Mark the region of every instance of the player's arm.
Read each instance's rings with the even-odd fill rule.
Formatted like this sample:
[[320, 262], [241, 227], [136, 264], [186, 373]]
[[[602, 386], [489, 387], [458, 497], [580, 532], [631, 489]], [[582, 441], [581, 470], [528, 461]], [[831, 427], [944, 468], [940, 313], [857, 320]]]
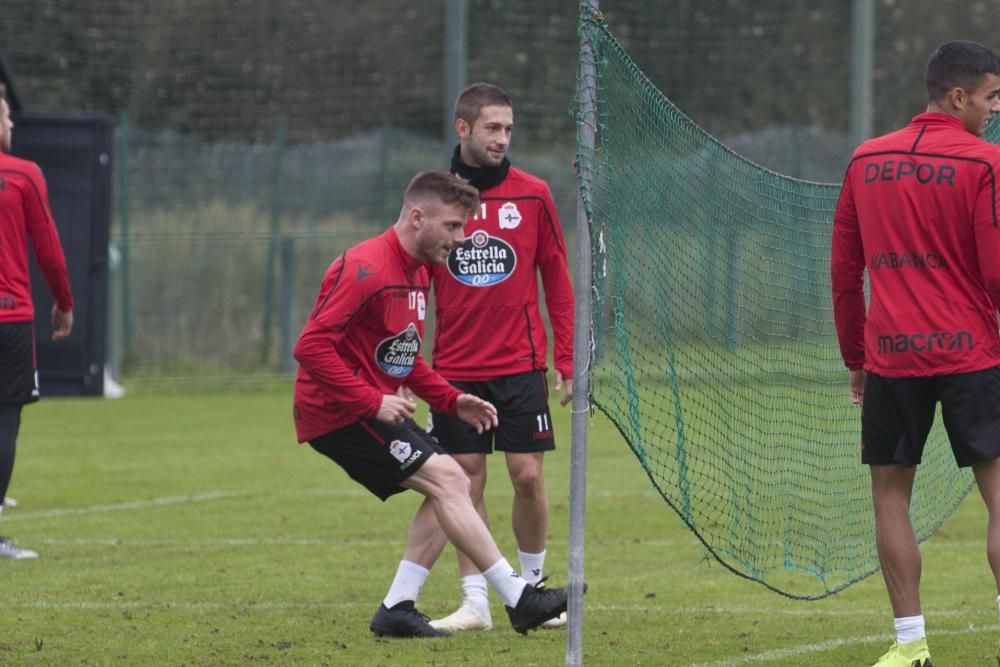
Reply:
[[382, 394], [381, 404], [374, 418], [385, 423], [396, 424], [400, 423], [406, 419], [412, 418], [416, 409], [416, 404], [411, 392], [409, 392], [402, 385], [395, 394]]
[[835, 324], [842, 357], [846, 366], [854, 372], [863, 368], [865, 362], [864, 335], [866, 312], [863, 284], [865, 262], [859, 222], [851, 185], [850, 166], [835, 210], [831, 255], [831, 281]]
[[498, 424], [496, 408], [490, 403], [470, 394], [463, 393], [450, 384], [435, 371], [428, 366], [422, 357], [418, 356], [411, 372], [407, 379], [407, 387], [426, 401], [434, 411], [455, 416], [476, 428], [479, 433], [494, 427]]
[[39, 267], [54, 297], [55, 301], [51, 316], [54, 329], [52, 339], [57, 340], [67, 337], [71, 332], [73, 321], [73, 300], [65, 258], [56, 227], [50, 210], [46, 183], [38, 167], [32, 163], [26, 173], [27, 179], [26, 190], [23, 194], [25, 218], [28, 232]]
[[418, 396], [427, 402], [434, 411], [454, 416], [456, 415], [456, 404], [458, 397], [462, 392], [454, 387], [428, 365], [422, 356], [418, 355], [416, 359], [412, 370], [406, 380], [406, 387]]
[[353, 318], [361, 316], [376, 280], [358, 281], [352, 279], [354, 273], [347, 259], [341, 261], [340, 270], [331, 270], [326, 277], [315, 307], [294, 348], [293, 355], [306, 373], [319, 384], [329, 398], [360, 417], [376, 417], [382, 407], [384, 394], [358, 377], [347, 367], [337, 350], [337, 346], [347, 334]]
[[973, 228], [980, 269], [985, 288], [995, 309], [1000, 309], [1000, 225], [1000, 183], [996, 183], [1000, 178], [1000, 169], [994, 169], [985, 173], [980, 183], [973, 219]]
[[567, 251], [562, 229], [551, 194], [546, 186], [543, 198], [544, 205], [538, 225], [537, 262], [545, 294], [546, 305], [553, 330], [554, 366], [557, 392], [565, 382], [565, 393], [560, 402], [564, 405], [571, 400], [572, 394], [574, 307], [574, 294], [567, 264]]

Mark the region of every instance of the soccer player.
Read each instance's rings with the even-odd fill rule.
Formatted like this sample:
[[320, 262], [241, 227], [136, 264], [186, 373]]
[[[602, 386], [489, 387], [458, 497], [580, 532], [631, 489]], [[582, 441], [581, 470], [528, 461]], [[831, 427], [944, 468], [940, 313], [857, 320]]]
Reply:
[[[847, 170], [834, 219], [831, 272], [835, 322], [843, 359], [849, 371], [849, 390], [855, 404], [863, 405], [861, 459], [870, 469], [878, 554], [895, 619], [896, 643], [875, 663], [877, 667], [925, 667], [931, 665], [919, 595], [921, 558], [908, 512], [915, 473], [939, 401], [956, 464], [971, 467], [988, 511], [987, 556], [1000, 591], [1000, 339], [997, 323], [1000, 287], [1000, 148], [980, 139], [992, 116], [1000, 111], [1000, 55], [973, 42], [955, 41], [943, 44], [931, 55], [924, 74], [929, 99], [927, 109], [901, 130], [864, 142], [855, 152]], [[870, 306], [866, 314], [863, 275], [867, 268], [870, 284]]]
[[[37, 164], [10, 156], [13, 128], [4, 85], [0, 84], [0, 500], [4, 499], [12, 476], [22, 405], [39, 400], [34, 343], [34, 308], [31, 298], [28, 250], [29, 238], [39, 266], [55, 298], [51, 314], [54, 341], [69, 337], [73, 322], [73, 301], [63, 251], [49, 206], [45, 181]], [[36, 551], [18, 548], [6, 538], [0, 537], [0, 558], [18, 559], [37, 558]]]
[[410, 526], [406, 551], [389, 591], [369, 624], [375, 635], [394, 637], [444, 637], [452, 633], [432, 628], [414, 604], [431, 567], [449, 539], [469, 556], [504, 600], [513, 627], [522, 634], [566, 610], [566, 589], [536, 588], [517, 575], [499, 551], [487, 527], [475, 510], [469, 492], [469, 480], [460, 466], [411, 420], [416, 406], [405, 390], [410, 389], [440, 412], [465, 422], [477, 433], [497, 426], [497, 411], [491, 403], [452, 387], [420, 357], [429, 283], [426, 263], [443, 263], [451, 250], [464, 241], [463, 228], [479, 202], [476, 190], [446, 172], [419, 173], [408, 186], [398, 221], [386, 232], [349, 249], [328, 267], [314, 308], [293, 352], [300, 365], [295, 383], [294, 416], [298, 439], [339, 464], [351, 477], [382, 500], [410, 488], [426, 496]]
[[[486, 457], [494, 448], [504, 452], [513, 490], [512, 521], [523, 576], [531, 583], [542, 582], [548, 524], [548, 506], [543, 475], [543, 454], [555, 447], [546, 383], [547, 337], [539, 306], [538, 273], [542, 276], [546, 305], [554, 332], [555, 390], [566, 389], [561, 404], [570, 402], [572, 386], [573, 297], [562, 230], [547, 183], [512, 166], [507, 156], [514, 122], [511, 99], [495, 85], [474, 83], [459, 94], [454, 108], [455, 127], [459, 141], [451, 161], [451, 171], [479, 190], [480, 204], [468, 226], [465, 241], [452, 249], [445, 264], [432, 267], [436, 317], [432, 366], [456, 387], [494, 403], [501, 419], [497, 431], [480, 433], [441, 411], [432, 410], [429, 430], [469, 474], [475, 507], [486, 522], [487, 512], [483, 496], [487, 475]], [[466, 554], [458, 553], [464, 600], [456, 612], [431, 624], [446, 630], [490, 629], [492, 625], [485, 578]], [[564, 613], [545, 627], [565, 624]]]

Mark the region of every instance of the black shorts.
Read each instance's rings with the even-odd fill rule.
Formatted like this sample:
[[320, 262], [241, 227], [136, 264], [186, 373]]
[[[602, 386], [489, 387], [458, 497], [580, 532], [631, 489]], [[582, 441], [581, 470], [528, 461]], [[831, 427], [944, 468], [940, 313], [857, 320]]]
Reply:
[[37, 401], [39, 397], [35, 359], [34, 330], [32, 322], [11, 322], [9, 323], [0, 323], [0, 405], [21, 405]]
[[433, 438], [410, 419], [398, 425], [385, 424], [374, 419], [369, 419], [326, 434], [308, 442], [316, 451], [330, 458], [344, 469], [349, 476], [384, 501], [392, 495], [406, 490], [400, 484], [418, 470], [432, 455], [444, 453]]
[[475, 395], [494, 404], [497, 409], [499, 420], [498, 428], [479, 434], [473, 427], [458, 419], [441, 413], [433, 412], [428, 417], [428, 431], [436, 437], [445, 451], [451, 454], [474, 453], [491, 454], [495, 442], [495, 450], [519, 453], [548, 451], [556, 448], [548, 404], [548, 394], [545, 374], [541, 371], [532, 371], [487, 381], [452, 381], [453, 385], [464, 392]]
[[867, 464], [892, 464], [915, 465], [920, 463], [926, 439], [934, 421], [937, 401], [941, 403], [943, 420], [957, 464], [962, 467], [1000, 457], [1000, 366], [972, 373], [912, 378], [887, 378], [869, 372], [866, 378], [862, 417], [862, 463]]

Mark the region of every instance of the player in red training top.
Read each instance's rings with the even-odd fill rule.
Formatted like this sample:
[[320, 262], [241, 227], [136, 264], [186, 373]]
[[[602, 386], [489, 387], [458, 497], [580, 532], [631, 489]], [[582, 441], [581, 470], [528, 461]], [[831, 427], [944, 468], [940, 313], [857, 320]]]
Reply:
[[[876, 664], [884, 667], [930, 665], [919, 596], [921, 561], [908, 511], [915, 474], [938, 402], [958, 466], [971, 466], [989, 512], [988, 558], [1000, 591], [1000, 344], [996, 311], [1000, 300], [1000, 177], [1000, 148], [980, 139], [993, 114], [1000, 112], [1000, 55], [977, 43], [956, 41], [943, 44], [930, 56], [925, 77], [929, 99], [927, 110], [903, 129], [862, 143], [849, 165], [835, 213], [831, 273], [836, 328], [854, 402], [862, 405], [862, 462], [870, 466], [878, 552], [895, 619], [897, 642]], [[867, 268], [871, 289], [870, 306], [866, 314], [862, 277]]]
[[351, 477], [382, 500], [410, 488], [426, 496], [409, 529], [406, 551], [389, 591], [369, 624], [375, 635], [395, 637], [450, 637], [450, 633], [432, 628], [414, 606], [418, 593], [448, 539], [470, 556], [504, 600], [513, 628], [522, 633], [562, 613], [566, 607], [566, 589], [537, 589], [518, 576], [503, 557], [469, 497], [469, 480], [459, 465], [411, 420], [416, 406], [404, 389], [412, 390], [439, 411], [461, 420], [479, 433], [497, 425], [497, 410], [488, 402], [453, 388], [420, 357], [429, 281], [425, 263], [444, 263], [450, 250], [464, 241], [463, 226], [478, 204], [478, 192], [446, 172], [419, 173], [408, 186], [398, 221], [386, 232], [347, 250], [327, 270], [314, 308], [293, 352], [300, 365], [295, 384], [294, 415], [298, 438], [340, 465]]
[[[10, 156], [13, 128], [4, 85], [0, 84], [0, 512], [12, 475], [22, 406], [39, 399], [34, 344], [34, 308], [31, 298], [28, 249], [29, 239], [40, 268], [55, 298], [51, 314], [54, 330], [52, 340], [60, 340], [70, 335], [73, 322], [73, 302], [64, 255], [49, 207], [46, 184], [37, 164]], [[7, 539], [0, 537], [0, 558], [36, 558], [38, 553], [27, 549], [20, 549]]]
[[[467, 240], [450, 251], [447, 263], [432, 268], [436, 312], [433, 359], [434, 368], [453, 384], [496, 405], [501, 421], [495, 433], [480, 434], [437, 410], [432, 411], [429, 429], [470, 475], [473, 498], [482, 518], [488, 520], [483, 495], [487, 475], [486, 456], [494, 448], [504, 452], [513, 490], [512, 523], [523, 575], [530, 583], [542, 580], [549, 510], [543, 479], [543, 455], [555, 447], [546, 383], [547, 339], [539, 304], [538, 276], [540, 272], [554, 337], [555, 389], [565, 388], [563, 406], [571, 399], [573, 316], [574, 301], [561, 225], [546, 182], [511, 166], [506, 154], [514, 125], [511, 99], [499, 87], [479, 82], [462, 91], [455, 104], [455, 126], [460, 142], [452, 158], [451, 171], [480, 190], [480, 204], [466, 231]], [[450, 630], [492, 628], [485, 580], [468, 558], [458, 553], [464, 598], [457, 611], [431, 625]], [[545, 625], [549, 627], [565, 624], [565, 614]]]

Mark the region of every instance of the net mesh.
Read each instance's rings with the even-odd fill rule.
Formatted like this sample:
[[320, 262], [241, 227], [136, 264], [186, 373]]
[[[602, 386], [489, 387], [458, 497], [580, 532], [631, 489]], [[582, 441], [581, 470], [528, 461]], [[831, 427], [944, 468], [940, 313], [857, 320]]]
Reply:
[[[578, 122], [596, 126], [595, 146], [578, 145], [578, 171], [594, 249], [592, 403], [613, 422], [640, 461], [654, 487], [722, 565], [791, 598], [816, 599], [835, 593], [878, 570], [868, 472], [859, 462], [860, 412], [849, 400], [846, 372], [838, 352], [830, 298], [829, 259], [832, 217], [840, 186], [789, 178], [744, 159], [697, 126], [649, 82], [599, 16], [583, 16], [580, 37], [591, 46], [596, 78], [578, 77], [577, 100], [596, 99], [596, 117], [578, 113]], [[910, 515], [919, 540], [927, 539], [958, 506], [972, 486], [971, 473], [957, 469], [938, 417], [916, 478]]]

